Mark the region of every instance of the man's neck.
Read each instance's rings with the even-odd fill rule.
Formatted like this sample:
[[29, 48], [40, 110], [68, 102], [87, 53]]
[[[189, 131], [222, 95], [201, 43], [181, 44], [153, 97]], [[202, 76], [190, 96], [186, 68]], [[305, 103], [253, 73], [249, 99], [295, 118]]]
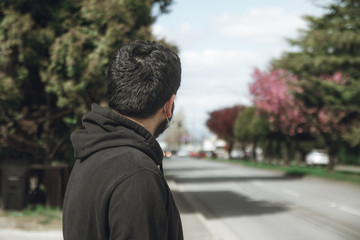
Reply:
[[136, 118], [121, 114], [116, 111], [112, 109], [111, 109], [113, 112], [126, 118], [140, 125], [149, 131], [150, 133], [154, 135], [155, 130], [157, 125], [156, 124], [156, 123], [152, 117], [151, 118], [139, 119], [141, 118]]

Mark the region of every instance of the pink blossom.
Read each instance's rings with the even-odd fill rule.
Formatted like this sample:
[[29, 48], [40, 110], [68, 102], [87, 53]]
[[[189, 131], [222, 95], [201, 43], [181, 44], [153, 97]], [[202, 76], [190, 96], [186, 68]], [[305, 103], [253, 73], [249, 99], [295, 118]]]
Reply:
[[257, 69], [255, 69], [253, 75], [255, 81], [250, 87], [250, 91], [253, 96], [253, 101], [259, 110], [269, 114], [269, 122], [272, 129], [277, 129], [287, 134], [294, 135], [296, 134], [296, 127], [300, 124], [305, 124], [305, 118], [300, 113], [291, 91], [299, 91], [300, 89], [291, 84], [297, 82], [297, 78], [282, 70], [274, 70], [270, 72], [261, 72]]
[[[333, 131], [345, 131], [346, 128], [340, 124], [341, 120], [346, 116], [346, 112], [333, 110], [326, 106], [322, 106], [319, 110], [317, 107], [310, 108], [306, 108], [302, 102], [294, 98], [291, 92], [303, 93], [302, 89], [295, 85], [298, 81], [296, 77], [288, 73], [284, 70], [273, 70], [269, 72], [265, 71], [262, 72], [255, 68], [253, 75], [255, 81], [250, 86], [250, 91], [253, 96], [253, 100], [254, 104], [260, 111], [265, 112], [269, 115], [270, 128], [292, 136], [306, 132], [313, 134], [321, 132], [325, 133]], [[348, 80], [339, 72], [331, 76], [322, 76], [321, 78], [326, 81], [331, 81], [338, 84], [345, 84]]]

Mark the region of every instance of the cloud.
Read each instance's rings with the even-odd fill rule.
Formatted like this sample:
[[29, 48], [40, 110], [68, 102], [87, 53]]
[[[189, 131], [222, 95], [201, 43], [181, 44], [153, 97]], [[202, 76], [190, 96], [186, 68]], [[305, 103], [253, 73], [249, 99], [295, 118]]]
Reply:
[[184, 111], [185, 117], [185, 126], [189, 131], [191, 133], [199, 137], [208, 134], [206, 126], [206, 122], [209, 117], [209, 113], [215, 110], [227, 107], [230, 107], [240, 103], [244, 104], [247, 102], [249, 105], [249, 98], [242, 95], [226, 94], [220, 92], [216, 93], [200, 94], [194, 94], [190, 96], [185, 97], [181, 94], [177, 97], [175, 105], [175, 116], [178, 110]]
[[278, 7], [268, 7], [244, 9], [244, 13], [230, 8], [222, 14], [217, 10], [197, 17], [196, 19], [179, 14], [175, 22], [163, 21], [153, 25], [153, 33], [159, 37], [163, 37], [179, 46], [182, 65], [182, 83], [178, 93], [175, 109], [183, 109], [186, 116], [186, 121], [190, 131], [206, 132], [204, 124], [208, 116], [208, 112], [221, 108], [240, 104], [249, 105], [250, 101], [249, 85], [252, 81], [251, 75], [255, 66], [261, 69], [266, 68], [272, 58], [280, 56], [281, 52], [290, 48], [283, 38], [296, 38], [299, 28], [307, 28], [304, 21], [300, 16], [305, 12], [300, 5], [297, 9], [291, 8], [285, 9], [283, 5]]
[[180, 29], [180, 33], [184, 34], [188, 34], [192, 32], [193, 30], [193, 28], [191, 24], [187, 22], [186, 22], [182, 24], [181, 23]]
[[193, 34], [195, 32], [194, 28], [191, 23], [187, 22], [182, 22], [178, 28], [179, 29], [173, 29], [171, 30], [167, 28], [160, 24], [155, 24], [152, 26], [153, 34], [157, 36], [168, 36], [176, 33], [177, 36], [181, 36]]
[[187, 68], [192, 71], [200, 69], [202, 70], [206, 69], [207, 71], [216, 70], [214, 71], [223, 70], [227, 70], [234, 69], [234, 67], [239, 67], [239, 65], [247, 65], [247, 63], [252, 61], [258, 57], [254, 53], [249, 51], [236, 49], [232, 50], [208, 49], [200, 51], [184, 51], [181, 55]]
[[262, 60], [261, 56], [246, 50], [235, 50], [206, 49], [204, 50], [190, 50], [181, 52], [182, 70], [183, 70], [181, 87], [180, 87], [176, 101], [177, 108], [185, 110], [187, 127], [192, 131], [206, 133], [205, 123], [208, 117], [208, 113], [214, 110], [239, 104], [250, 105], [250, 100], [248, 88], [250, 82], [252, 81], [251, 74], [256, 63]]
[[156, 24], [152, 25], [152, 31], [154, 35], [159, 36], [163, 36], [167, 35], [167, 31], [163, 25], [159, 24]]
[[171, 27], [167, 27], [163, 24], [156, 23], [152, 26], [153, 32], [153, 33], [156, 37], [161, 38], [166, 37], [167, 40], [176, 44], [181, 48], [187, 45], [191, 45], [195, 42], [202, 42], [206, 34], [203, 31], [192, 24], [188, 22], [180, 22], [175, 26]]
[[274, 43], [278, 42], [285, 37], [295, 36], [299, 28], [305, 28], [305, 23], [301, 18], [299, 13], [286, 11], [281, 8], [252, 8], [242, 15], [237, 15], [225, 13], [215, 18], [214, 21], [215, 26], [218, 33], [224, 36], [237, 39], [247, 39], [256, 42], [263, 42]]
[[244, 73], [249, 73], [257, 64], [265, 62], [260, 53], [244, 50], [234, 49], [230, 50], [210, 49], [206, 49], [204, 50], [190, 50], [181, 52], [180, 55], [184, 74], [200, 79], [205, 78], [210, 80], [213, 79], [223, 84], [228, 81], [225, 79], [230, 79], [242, 77]]
[[196, 93], [205, 95], [218, 93], [226, 95], [248, 95], [248, 85], [252, 80], [251, 75], [255, 67], [265, 64], [267, 60], [262, 54], [250, 51], [235, 49], [231, 50], [209, 49], [194, 51], [185, 51], [180, 54], [182, 65], [183, 74], [182, 75], [182, 88], [185, 95], [190, 95], [196, 91]]

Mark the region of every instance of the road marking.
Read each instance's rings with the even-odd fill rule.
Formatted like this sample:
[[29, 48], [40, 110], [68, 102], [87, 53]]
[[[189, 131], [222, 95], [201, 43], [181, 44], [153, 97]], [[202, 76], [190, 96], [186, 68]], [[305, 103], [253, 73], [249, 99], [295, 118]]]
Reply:
[[346, 206], [339, 206], [339, 210], [340, 210], [349, 214], [350, 214], [360, 217], [360, 211], [356, 209], [351, 208]]
[[[198, 218], [207, 229], [213, 237], [214, 240], [237, 240], [238, 238], [230, 229], [226, 224], [222, 222], [221, 217], [220, 219], [216, 216], [200, 202], [182, 185], [174, 181], [168, 181], [168, 186], [172, 186], [173, 190], [175, 190], [182, 193], [185, 200], [196, 212], [196, 215]], [[208, 220], [205, 216], [211, 216]]]
[[301, 194], [293, 190], [289, 189], [284, 189], [282, 190], [283, 192], [284, 193], [291, 196], [295, 197], [299, 197], [300, 195]]
[[338, 203], [336, 202], [331, 202], [330, 205], [331, 208], [337, 208], [338, 207]]
[[350, 214], [360, 217], [360, 211], [356, 209], [342, 205], [341, 205], [336, 202], [331, 202], [330, 205], [331, 208], [338, 208], [340, 211]]
[[261, 182], [259, 181], [253, 181], [252, 184], [256, 186], [260, 186], [260, 187], [265, 185]]

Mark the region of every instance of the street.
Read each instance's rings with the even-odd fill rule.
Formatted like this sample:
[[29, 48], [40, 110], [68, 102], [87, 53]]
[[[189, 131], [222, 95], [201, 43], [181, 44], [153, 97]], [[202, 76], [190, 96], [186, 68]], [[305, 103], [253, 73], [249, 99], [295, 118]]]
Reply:
[[[181, 195], [191, 207], [187, 212], [181, 211], [183, 217], [197, 215], [200, 222], [207, 228], [203, 231], [203, 237], [193, 238], [187, 238], [200, 240], [211, 239], [219, 240], [244, 239], [325, 239], [329, 240], [348, 239], [360, 240], [360, 187], [352, 184], [319, 179], [311, 177], [293, 176], [286, 176], [281, 172], [256, 169], [234, 164], [201, 159], [181, 158], [174, 157], [164, 160], [165, 176], [169, 179], [170, 185], [175, 196]], [[184, 225], [184, 233], [189, 232], [189, 227], [194, 227], [183, 219]]]
[[[180, 158], [173, 157], [164, 160], [164, 172], [180, 212], [184, 230], [184, 237], [188, 240], [235, 240], [239, 239], [252, 240], [294, 240], [299, 239], [315, 240], [319, 239], [336, 240], [360, 240], [360, 186], [352, 184], [301, 176], [286, 176], [280, 172], [256, 169], [235, 164], [202, 159]], [[5, 223], [7, 218], [1, 217], [0, 222], [0, 240], [33, 240], [37, 239], [56, 240], [62, 239], [61, 226], [53, 230], [36, 230], [28, 231], [19, 229]]]

